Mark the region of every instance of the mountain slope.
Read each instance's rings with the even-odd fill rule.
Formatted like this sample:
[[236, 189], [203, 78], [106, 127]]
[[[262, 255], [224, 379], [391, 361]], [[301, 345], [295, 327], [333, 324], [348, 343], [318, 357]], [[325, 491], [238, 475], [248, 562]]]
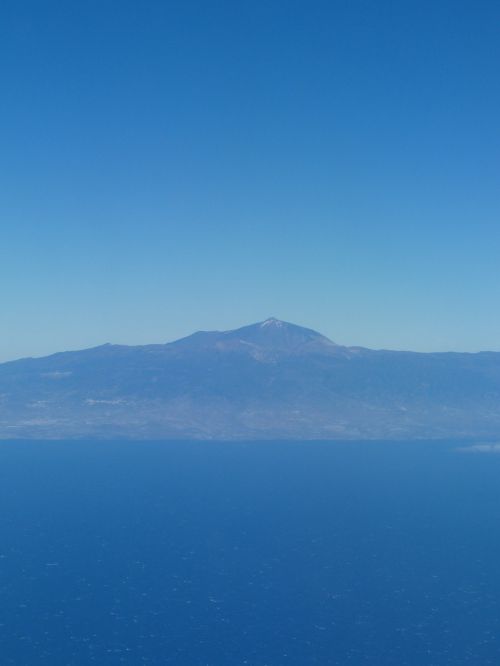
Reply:
[[199, 332], [170, 344], [129, 347], [113, 345], [0, 364], [0, 438], [26, 437], [239, 438], [358, 438], [493, 437], [500, 433], [500, 353], [461, 354], [457, 353], [426, 354], [407, 352], [379, 351], [337, 345], [317, 332], [274, 319], [227, 332]]

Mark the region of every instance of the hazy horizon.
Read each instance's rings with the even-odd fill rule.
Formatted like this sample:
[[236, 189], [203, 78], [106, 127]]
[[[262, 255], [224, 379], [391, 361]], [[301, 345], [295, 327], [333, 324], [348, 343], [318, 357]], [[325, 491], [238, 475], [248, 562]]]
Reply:
[[[244, 322], [243, 324], [225, 329], [218, 328], [210, 329], [204, 328], [193, 330], [172, 339], [158, 339], [133, 342], [110, 340], [103, 341], [93, 344], [80, 347], [71, 347], [53, 350], [47, 353], [33, 354], [27, 354], [23, 356], [5, 359], [0, 359], [0, 363], [18, 360], [25, 358], [39, 358], [63, 352], [67, 352], [78, 351], [107, 345], [139, 346], [144, 345], [167, 344], [178, 341], [195, 333], [202, 332], [224, 332], [234, 331], [243, 327], [264, 322], [268, 319], [280, 319], [273, 317], [268, 317], [255, 322]], [[338, 345], [348, 347], [363, 347], [368, 349], [379, 350], [402, 351], [426, 353], [448, 353], [446, 352], [469, 353], [494, 352], [500, 350], [496, 349], [461, 350], [462, 349], [433, 349], [427, 350], [411, 349], [391, 347], [387, 345], [376, 347], [368, 345], [363, 345], [353, 342], [342, 342], [307, 324], [308, 323], [285, 322], [301, 327], [313, 330], [323, 335]]]

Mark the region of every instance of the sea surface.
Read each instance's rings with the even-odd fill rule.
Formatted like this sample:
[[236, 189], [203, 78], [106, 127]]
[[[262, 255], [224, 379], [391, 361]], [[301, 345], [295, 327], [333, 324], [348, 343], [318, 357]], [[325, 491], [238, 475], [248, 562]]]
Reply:
[[142, 442], [16, 442], [0, 442], [0, 661], [3, 666], [141, 665], [210, 666], [286, 666], [339, 665], [402, 666], [487, 665], [500, 663], [500, 455], [488, 449], [465, 453], [458, 442], [381, 443], [285, 442], [236, 443]]

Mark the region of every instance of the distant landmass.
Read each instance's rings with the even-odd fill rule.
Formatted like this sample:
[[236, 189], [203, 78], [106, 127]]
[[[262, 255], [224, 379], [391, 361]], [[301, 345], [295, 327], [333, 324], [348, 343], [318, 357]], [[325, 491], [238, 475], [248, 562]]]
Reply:
[[22, 438], [245, 439], [391, 439], [497, 437], [500, 433], [500, 353], [419, 353], [340, 346], [315, 331], [275, 319], [224, 332], [198, 332], [172, 343], [140, 346], [105, 345], [81, 351], [59, 353], [43, 358], [28, 358], [0, 364], [0, 439]]

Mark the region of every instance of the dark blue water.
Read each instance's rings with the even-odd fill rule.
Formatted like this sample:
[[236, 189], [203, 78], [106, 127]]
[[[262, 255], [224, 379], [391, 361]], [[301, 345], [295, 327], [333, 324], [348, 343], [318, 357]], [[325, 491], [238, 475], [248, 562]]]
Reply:
[[95, 664], [218, 666], [344, 665], [429, 666], [500, 663], [500, 455], [459, 453], [454, 444], [216, 443], [6, 443], [0, 443], [0, 658], [2, 664], [60, 666]]

